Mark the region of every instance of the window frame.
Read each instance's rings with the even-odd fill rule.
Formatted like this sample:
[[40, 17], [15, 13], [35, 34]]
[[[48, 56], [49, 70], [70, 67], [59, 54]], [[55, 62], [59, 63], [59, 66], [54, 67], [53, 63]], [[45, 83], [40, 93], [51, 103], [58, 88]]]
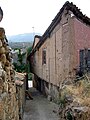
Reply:
[[45, 47], [42, 51], [42, 65], [46, 64], [46, 49]]

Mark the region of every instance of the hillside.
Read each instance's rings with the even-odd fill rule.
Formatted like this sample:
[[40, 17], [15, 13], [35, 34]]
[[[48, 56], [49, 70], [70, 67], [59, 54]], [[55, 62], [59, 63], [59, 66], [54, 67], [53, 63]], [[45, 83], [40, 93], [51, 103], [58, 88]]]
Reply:
[[[15, 35], [9, 36], [7, 36], [8, 41], [11, 42], [32, 42], [34, 39], [34, 34], [32, 33], [26, 33], [22, 34]], [[38, 35], [40, 35], [40, 33], [35, 33]]]
[[32, 41], [30, 42], [9, 42], [9, 46], [13, 49], [18, 48], [23, 49], [27, 49], [27, 48], [32, 46], [33, 42]]

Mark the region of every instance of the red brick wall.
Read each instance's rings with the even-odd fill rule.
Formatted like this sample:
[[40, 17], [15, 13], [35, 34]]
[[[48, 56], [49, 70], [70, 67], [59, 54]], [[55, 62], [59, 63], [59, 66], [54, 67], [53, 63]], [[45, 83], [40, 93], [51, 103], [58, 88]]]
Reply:
[[76, 56], [75, 54], [76, 58], [76, 67], [79, 66], [80, 61], [79, 63], [80, 60], [79, 59], [79, 53], [80, 49], [89, 48], [90, 48], [90, 26], [88, 26], [84, 24], [75, 18], [74, 19], [74, 24], [75, 38], [75, 49], [76, 53], [75, 51]]

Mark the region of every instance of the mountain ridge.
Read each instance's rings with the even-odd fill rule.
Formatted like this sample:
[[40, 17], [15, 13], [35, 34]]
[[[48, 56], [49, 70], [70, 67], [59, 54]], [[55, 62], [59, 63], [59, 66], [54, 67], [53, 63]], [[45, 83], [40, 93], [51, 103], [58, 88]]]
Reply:
[[7, 35], [7, 38], [9, 42], [33, 42], [35, 34], [36, 35], [42, 35], [39, 33], [21, 33], [23, 34], [11, 35], [12, 36]]

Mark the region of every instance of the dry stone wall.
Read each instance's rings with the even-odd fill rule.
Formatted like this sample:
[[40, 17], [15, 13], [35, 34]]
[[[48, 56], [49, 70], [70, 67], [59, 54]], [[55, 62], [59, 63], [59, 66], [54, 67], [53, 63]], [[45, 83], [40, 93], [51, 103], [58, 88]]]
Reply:
[[19, 120], [18, 109], [18, 102], [16, 96], [16, 88], [14, 80], [15, 73], [14, 72], [12, 64], [11, 53], [10, 46], [9, 48], [8, 42], [5, 35], [5, 30], [2, 28], [0, 28], [0, 120]]

